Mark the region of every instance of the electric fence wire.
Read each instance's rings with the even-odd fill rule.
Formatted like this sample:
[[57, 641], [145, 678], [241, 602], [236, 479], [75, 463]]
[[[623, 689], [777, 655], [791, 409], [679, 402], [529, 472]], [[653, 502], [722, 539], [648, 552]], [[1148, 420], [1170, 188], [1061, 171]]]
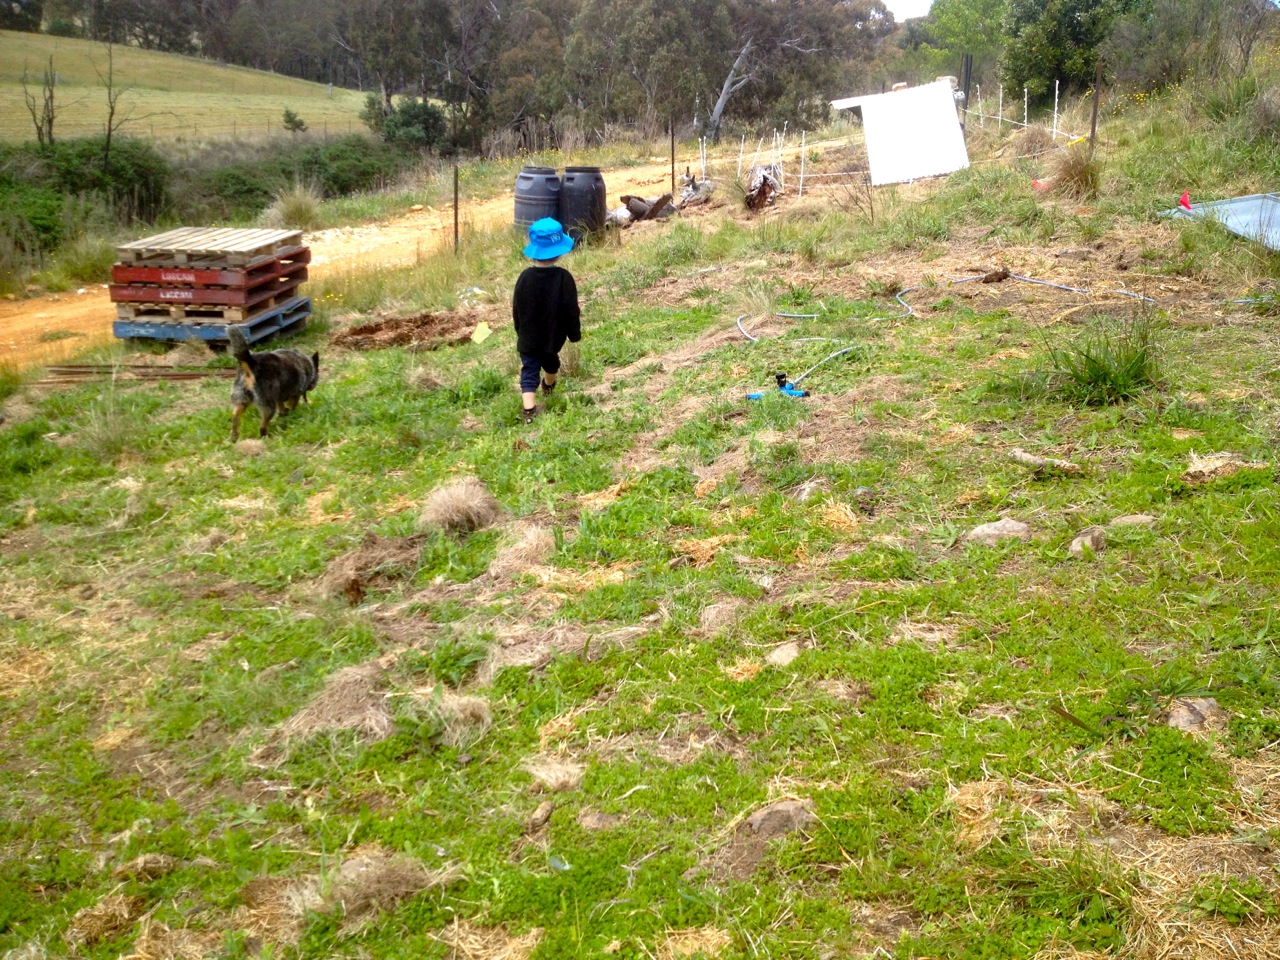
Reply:
[[[897, 293], [894, 298], [905, 310], [896, 316], [871, 318], [868, 322], [890, 321], [915, 316], [914, 308], [905, 299], [907, 294], [933, 286], [922, 284], [907, 288]], [[1052, 282], [1010, 273], [1007, 278], [1022, 282], [1090, 296], [1095, 295], [1092, 290]], [[805, 371], [791, 383], [797, 385], [808, 376], [831, 360], [858, 349], [860, 344], [833, 352]], [[1123, 296], [1149, 303], [1159, 302], [1152, 297], [1126, 290], [1113, 289], [1101, 292]], [[950, 286], [982, 280], [990, 274], [982, 273], [968, 277], [948, 279], [943, 285]], [[736, 324], [740, 332], [751, 342], [758, 343], [761, 339], [751, 334], [742, 323], [749, 315], [745, 314], [737, 317]], [[783, 342], [845, 342], [837, 338], [806, 337], [789, 339]], [[816, 319], [820, 314], [774, 313], [775, 317], [790, 319]], [[1243, 303], [1260, 302], [1256, 300], [1238, 300], [1233, 303]]]

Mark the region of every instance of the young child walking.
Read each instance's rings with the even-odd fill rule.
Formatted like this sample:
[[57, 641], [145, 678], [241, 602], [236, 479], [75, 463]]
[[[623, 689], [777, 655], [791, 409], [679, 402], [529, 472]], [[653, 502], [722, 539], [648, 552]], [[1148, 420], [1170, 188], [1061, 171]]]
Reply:
[[554, 264], [557, 259], [572, 250], [575, 241], [554, 218], [542, 218], [528, 228], [529, 243], [522, 252], [535, 263], [523, 271], [516, 283], [513, 298], [513, 317], [517, 338], [517, 349], [521, 359], [520, 386], [522, 401], [522, 417], [525, 423], [531, 422], [537, 414], [536, 392], [540, 385], [545, 397], [555, 389], [560, 363], [559, 353], [566, 341], [577, 343], [581, 338], [580, 311], [575, 280], [568, 271]]

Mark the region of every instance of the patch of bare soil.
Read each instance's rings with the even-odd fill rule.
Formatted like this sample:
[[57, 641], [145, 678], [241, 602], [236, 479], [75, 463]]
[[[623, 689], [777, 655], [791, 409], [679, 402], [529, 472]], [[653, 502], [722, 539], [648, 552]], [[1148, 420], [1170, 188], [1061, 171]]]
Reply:
[[469, 340], [480, 322], [491, 319], [494, 313], [467, 307], [454, 311], [428, 312], [405, 317], [384, 317], [374, 321], [347, 328], [332, 335], [329, 342], [335, 346], [360, 351], [400, 347], [416, 351], [427, 351], [463, 343]]
[[795, 832], [804, 832], [817, 821], [808, 800], [784, 799], [765, 806], [733, 825], [731, 839], [707, 855], [696, 865], [684, 873], [684, 880], [689, 881], [704, 876], [713, 883], [748, 880], [767, 855], [769, 842]]
[[589, 737], [589, 748], [594, 755], [607, 760], [618, 758], [638, 762], [651, 758], [679, 766], [691, 764], [708, 752], [721, 754], [737, 760], [746, 760], [750, 754], [749, 742], [732, 731], [715, 730], [698, 718], [691, 715], [672, 717], [672, 723], [660, 735], [633, 733], [607, 737]]
[[742, 612], [748, 605], [747, 601], [741, 598], [733, 597], [727, 597], [705, 607], [700, 614], [698, 628], [703, 636], [714, 636], [734, 624]]
[[904, 935], [918, 935], [923, 925], [924, 916], [908, 906], [889, 902], [860, 903], [851, 912], [851, 921], [858, 931], [858, 948], [871, 956], [891, 956], [894, 947]]
[[329, 595], [344, 597], [353, 607], [361, 602], [368, 591], [389, 589], [397, 582], [412, 576], [418, 568], [424, 537], [389, 538], [369, 533], [360, 547], [341, 556], [332, 562], [320, 582], [322, 589]]
[[479, 671], [477, 679], [480, 684], [488, 684], [501, 669], [514, 666], [541, 668], [559, 654], [575, 654], [586, 657], [597, 656], [605, 650], [628, 643], [647, 632], [641, 627], [625, 627], [595, 632], [590, 631], [578, 624], [568, 623], [545, 628], [522, 624], [499, 626], [495, 632], [499, 642]]
[[872, 418], [859, 418], [854, 415], [855, 404], [863, 401], [862, 387], [841, 395], [826, 395], [813, 399], [810, 417], [800, 425], [798, 434], [801, 457], [806, 464], [829, 463], [854, 463], [861, 457], [863, 445], [876, 426]]

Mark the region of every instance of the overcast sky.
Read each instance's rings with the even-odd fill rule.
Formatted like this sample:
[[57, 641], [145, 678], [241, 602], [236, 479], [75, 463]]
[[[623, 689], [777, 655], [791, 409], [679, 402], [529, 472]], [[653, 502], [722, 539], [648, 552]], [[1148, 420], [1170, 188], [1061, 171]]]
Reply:
[[926, 15], [931, 5], [932, 0], [885, 0], [885, 4], [893, 13], [898, 22], [911, 18]]

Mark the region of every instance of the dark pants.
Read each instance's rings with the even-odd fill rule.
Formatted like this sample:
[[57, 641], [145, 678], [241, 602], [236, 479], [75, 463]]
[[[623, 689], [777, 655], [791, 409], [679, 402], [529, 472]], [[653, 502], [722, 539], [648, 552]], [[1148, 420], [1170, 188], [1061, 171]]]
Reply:
[[545, 370], [548, 374], [554, 374], [558, 372], [561, 364], [558, 353], [538, 354], [521, 354], [520, 388], [522, 393], [535, 393], [541, 381], [541, 372]]

